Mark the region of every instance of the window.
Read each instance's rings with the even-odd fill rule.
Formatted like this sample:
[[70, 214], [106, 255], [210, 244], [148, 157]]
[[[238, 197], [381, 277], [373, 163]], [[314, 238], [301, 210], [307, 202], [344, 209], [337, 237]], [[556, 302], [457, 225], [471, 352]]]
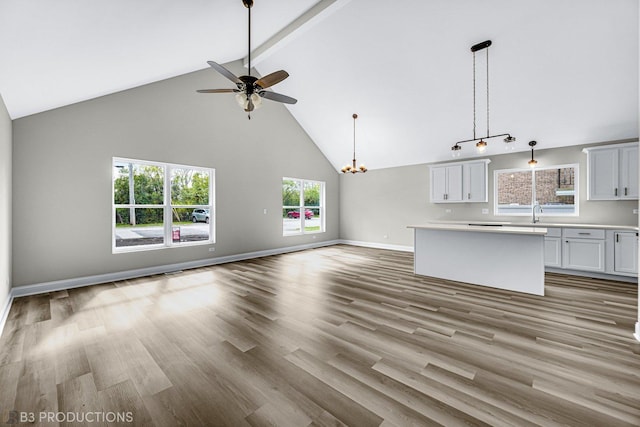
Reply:
[[324, 182], [306, 180], [291, 178], [283, 178], [282, 183], [282, 199], [283, 207], [282, 211], [283, 231], [284, 236], [323, 232], [325, 227], [324, 214]]
[[201, 243], [214, 243], [214, 226], [213, 191], [214, 169], [159, 163], [128, 159], [113, 158], [113, 199], [112, 220], [113, 228], [112, 239], [113, 252], [118, 252], [180, 246]]
[[495, 190], [495, 202], [494, 211], [496, 215], [531, 215], [533, 206], [538, 203], [542, 209], [541, 215], [554, 216], [578, 216], [578, 164], [529, 169], [496, 170], [494, 174]]

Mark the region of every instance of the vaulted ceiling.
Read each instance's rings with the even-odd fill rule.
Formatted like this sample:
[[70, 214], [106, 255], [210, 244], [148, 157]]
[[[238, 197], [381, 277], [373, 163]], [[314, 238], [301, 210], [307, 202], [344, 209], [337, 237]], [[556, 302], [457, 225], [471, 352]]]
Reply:
[[[638, 137], [639, 1], [635, 0], [256, 0], [252, 12], [252, 45], [257, 47], [252, 64], [261, 75], [284, 68], [291, 76], [272, 89], [299, 99], [296, 105], [286, 106], [337, 170], [351, 160], [353, 137], [351, 114], [357, 113], [357, 158], [372, 169], [449, 159], [452, 143], [473, 137], [472, 45], [489, 38], [490, 134], [509, 132], [518, 138], [518, 150], [528, 150], [527, 141], [536, 139], [539, 149]], [[56, 0], [1, 0], [0, 5], [0, 92], [13, 119], [205, 68], [207, 59], [223, 63], [245, 58], [247, 46], [247, 13], [240, 0]], [[477, 136], [487, 134], [486, 91], [486, 51], [477, 53]], [[488, 155], [504, 152], [501, 138], [490, 141]], [[473, 156], [472, 144], [464, 144], [463, 158]]]

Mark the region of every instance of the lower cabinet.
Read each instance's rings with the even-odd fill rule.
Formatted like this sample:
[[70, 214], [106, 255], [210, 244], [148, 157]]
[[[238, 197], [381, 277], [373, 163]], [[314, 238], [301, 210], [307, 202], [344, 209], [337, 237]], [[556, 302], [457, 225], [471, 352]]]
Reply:
[[614, 259], [613, 267], [614, 273], [636, 275], [638, 272], [638, 232], [617, 231], [613, 233]]
[[561, 228], [548, 228], [548, 232], [544, 240], [544, 262], [546, 267], [562, 268], [562, 249]]
[[548, 231], [544, 239], [544, 257], [545, 267], [557, 268], [580, 271], [602, 272], [608, 274], [621, 276], [638, 277], [638, 261], [639, 243], [638, 232], [630, 230], [621, 230], [585, 228], [560, 228], [548, 227]]
[[563, 247], [562, 250], [562, 268], [587, 271], [605, 272], [605, 234], [604, 230], [598, 229], [588, 229], [566, 228], [562, 232]]
[[581, 239], [564, 239], [563, 254], [563, 268], [587, 271], [593, 271], [604, 272], [604, 262], [605, 240]]

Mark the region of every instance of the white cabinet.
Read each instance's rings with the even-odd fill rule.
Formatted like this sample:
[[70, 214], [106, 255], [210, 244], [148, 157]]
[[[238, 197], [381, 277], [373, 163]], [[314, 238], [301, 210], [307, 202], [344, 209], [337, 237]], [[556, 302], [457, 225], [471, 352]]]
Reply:
[[607, 200], [638, 199], [639, 190], [638, 167], [638, 143], [633, 143], [608, 146], [602, 146], [584, 149], [588, 157], [588, 200]]
[[605, 235], [604, 230], [596, 229], [568, 229], [563, 229], [562, 267], [568, 269], [603, 272], [605, 271]]
[[431, 182], [430, 191], [430, 199], [432, 203], [488, 202], [487, 187], [488, 183], [487, 178], [488, 165], [490, 159], [474, 161], [450, 163], [430, 166], [430, 176]]
[[544, 261], [545, 267], [549, 267], [562, 268], [562, 247], [561, 228], [548, 228], [548, 232], [544, 239]]
[[638, 155], [638, 145], [620, 148], [620, 197], [626, 199], [638, 199], [639, 190]]
[[465, 202], [488, 202], [487, 187], [487, 163], [484, 162], [463, 163], [463, 197]]
[[462, 174], [463, 172], [461, 164], [453, 164], [444, 166], [434, 167], [431, 168], [431, 201], [435, 203], [438, 202], [457, 202], [462, 201]]
[[628, 274], [633, 275], [637, 274], [638, 270], [638, 232], [622, 231], [616, 231], [614, 234], [614, 273]]

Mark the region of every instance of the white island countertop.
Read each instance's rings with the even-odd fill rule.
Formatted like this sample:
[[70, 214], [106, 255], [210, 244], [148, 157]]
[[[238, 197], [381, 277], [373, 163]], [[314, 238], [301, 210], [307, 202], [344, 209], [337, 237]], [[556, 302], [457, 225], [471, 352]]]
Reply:
[[429, 223], [418, 225], [413, 225], [407, 226], [407, 228], [435, 230], [452, 231], [466, 231], [486, 233], [516, 234], [539, 235], [544, 235], [547, 233], [547, 229], [542, 227], [524, 226], [516, 226], [497, 224], [491, 224], [477, 223], [475, 224], [467, 222], [463, 223]]
[[541, 222], [534, 223], [528, 222], [489, 221], [475, 220], [430, 220], [426, 223], [429, 225], [439, 224], [452, 225], [456, 224], [467, 225], [471, 225], [484, 227], [491, 226], [503, 226], [523, 228], [529, 228], [533, 227], [538, 228], [593, 228], [609, 230], [619, 230], [640, 231], [638, 226], [623, 225], [603, 224], [577, 223], [563, 223]]

